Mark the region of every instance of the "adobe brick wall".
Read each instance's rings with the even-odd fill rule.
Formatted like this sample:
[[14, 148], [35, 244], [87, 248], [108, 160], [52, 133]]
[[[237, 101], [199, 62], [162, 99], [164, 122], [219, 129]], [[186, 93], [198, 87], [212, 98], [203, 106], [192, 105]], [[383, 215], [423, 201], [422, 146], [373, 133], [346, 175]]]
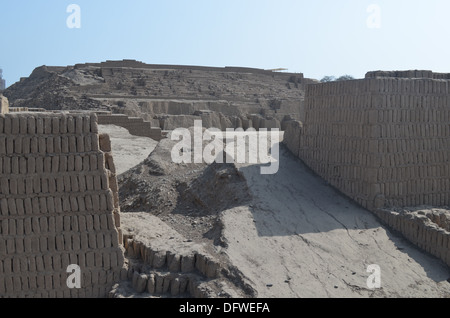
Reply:
[[[118, 281], [124, 261], [123, 249], [119, 243], [120, 225], [114, 214], [118, 212], [113, 188], [105, 164], [109, 157], [100, 149], [96, 115], [81, 115], [42, 113], [0, 114], [0, 297], [106, 297], [114, 283]], [[81, 289], [69, 289], [65, 283], [69, 275], [66, 271], [69, 264], [75, 264], [81, 267]]]
[[[450, 266], [450, 229], [433, 222], [426, 222], [418, 215], [395, 213], [394, 208], [424, 206], [443, 207], [450, 206], [450, 85], [448, 80], [439, 80], [431, 78], [402, 78], [398, 73], [396, 78], [385, 76], [350, 81], [316, 84], [307, 86], [305, 102], [305, 119], [304, 123], [293, 121], [288, 123], [285, 133], [285, 143], [292, 153], [302, 160], [319, 175], [340, 191], [377, 215], [387, 224], [400, 232], [414, 243], [441, 259]], [[426, 77], [434, 74], [419, 74]]]
[[134, 117], [129, 117], [125, 115], [119, 114], [98, 114], [98, 123], [102, 125], [116, 125], [127, 129], [132, 135], [151, 138], [159, 142], [163, 137], [161, 128], [157, 127], [152, 127], [151, 122], [144, 121], [142, 118]]
[[299, 157], [322, 177], [334, 186], [366, 208], [381, 208], [424, 205], [441, 206], [450, 205], [450, 105], [449, 82], [445, 80], [421, 79], [379, 78], [309, 85], [306, 90], [305, 115], [299, 149]]

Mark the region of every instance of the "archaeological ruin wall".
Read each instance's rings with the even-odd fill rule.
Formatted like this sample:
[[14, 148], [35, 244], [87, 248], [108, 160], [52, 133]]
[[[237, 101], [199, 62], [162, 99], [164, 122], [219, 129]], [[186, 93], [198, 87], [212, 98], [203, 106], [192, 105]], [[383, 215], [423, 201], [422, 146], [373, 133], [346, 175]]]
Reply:
[[[108, 152], [108, 137], [98, 135], [97, 118], [95, 114], [13, 113], [0, 116], [0, 297], [52, 297], [105, 297], [119, 279], [124, 260], [120, 223], [117, 190], [112, 158]], [[66, 281], [70, 274], [67, 270], [69, 265], [76, 265], [80, 267], [81, 288], [69, 288]]]
[[450, 89], [448, 80], [434, 79], [434, 73], [426, 74], [427, 78], [406, 78], [408, 71], [395, 77], [377, 76], [369, 72], [367, 79], [309, 85], [306, 90], [304, 122], [291, 122], [285, 133], [285, 143], [290, 150], [331, 185], [366, 208], [374, 212], [394, 228], [417, 242], [422, 228], [426, 228], [425, 232], [442, 232], [440, 237], [446, 238], [438, 241], [438, 235], [433, 234], [429, 241], [425, 240], [420, 244], [430, 245], [424, 249], [431, 251], [450, 265], [449, 230], [428, 226], [419, 218], [389, 212], [395, 208], [424, 206], [443, 207], [450, 205]]
[[309, 85], [306, 91], [305, 120], [301, 128], [297, 128], [301, 133], [290, 147], [305, 163], [331, 184], [366, 208], [381, 208], [424, 205], [445, 206], [450, 204], [450, 105], [449, 82], [445, 80], [421, 79], [379, 78]]

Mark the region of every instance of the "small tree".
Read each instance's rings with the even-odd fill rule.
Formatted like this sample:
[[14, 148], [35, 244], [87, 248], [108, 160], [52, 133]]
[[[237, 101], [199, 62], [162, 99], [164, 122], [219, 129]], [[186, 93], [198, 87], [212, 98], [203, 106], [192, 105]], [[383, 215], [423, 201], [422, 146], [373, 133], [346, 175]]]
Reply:
[[336, 79], [336, 81], [340, 81], [353, 80], [354, 78], [353, 76], [349, 75], [344, 75]]
[[335, 81], [337, 79], [333, 76], [325, 76], [321, 81], [322, 83]]

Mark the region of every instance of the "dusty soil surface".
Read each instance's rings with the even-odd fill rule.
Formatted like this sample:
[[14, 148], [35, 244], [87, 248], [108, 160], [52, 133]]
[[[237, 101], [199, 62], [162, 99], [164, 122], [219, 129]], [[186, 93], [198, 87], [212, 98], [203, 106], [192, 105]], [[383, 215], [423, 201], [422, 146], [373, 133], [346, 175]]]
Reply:
[[[336, 191], [313, 173], [282, 146], [280, 152], [280, 169], [276, 175], [261, 175], [259, 164], [174, 165], [170, 160], [170, 150], [172, 145], [169, 140], [164, 140], [155, 149], [152, 154], [141, 163], [119, 176], [120, 195], [122, 212], [140, 212], [151, 213], [180, 234], [188, 241], [200, 245], [224, 262], [236, 267], [251, 286], [256, 297], [285, 297], [289, 298], [334, 297], [450, 297], [450, 269], [438, 259], [422, 251], [385, 226], [372, 214]], [[116, 165], [121, 165], [122, 160], [130, 164], [137, 161], [132, 151], [124, 149], [124, 139], [111, 137]], [[368, 265], [379, 265], [381, 272], [381, 289], [369, 289], [366, 282], [371, 274], [367, 272]], [[123, 217], [123, 227], [128, 219]], [[142, 147], [150, 144], [144, 141]]]

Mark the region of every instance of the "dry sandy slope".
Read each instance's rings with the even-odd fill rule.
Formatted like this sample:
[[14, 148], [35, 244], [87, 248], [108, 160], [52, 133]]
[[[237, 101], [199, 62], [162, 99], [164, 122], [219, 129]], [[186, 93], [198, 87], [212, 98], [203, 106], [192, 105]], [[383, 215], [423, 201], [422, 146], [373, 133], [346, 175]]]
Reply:
[[121, 174], [126, 171], [135, 166], [147, 158], [150, 153], [154, 150], [158, 142], [150, 138], [133, 136], [129, 133], [127, 129], [113, 125], [99, 125], [99, 132], [110, 135], [112, 151], [114, 158], [114, 162], [116, 167], [117, 175]]
[[[240, 170], [246, 178], [250, 189], [255, 199], [255, 204], [250, 208], [244, 207], [226, 211], [223, 217], [225, 228], [224, 235], [229, 244], [227, 252], [231, 260], [255, 285], [260, 297], [450, 297], [450, 269], [437, 259], [422, 252], [399, 236], [393, 233], [379, 222], [372, 214], [340, 194], [315, 175], [283, 147], [281, 151], [279, 172], [274, 175], [261, 175], [259, 167], [241, 165]], [[367, 288], [367, 267], [374, 263], [381, 267], [381, 289], [371, 290]]]
[[[229, 246], [221, 251], [227, 254], [230, 260], [252, 283], [259, 297], [450, 297], [450, 269], [437, 259], [421, 251], [384, 226], [368, 211], [358, 206], [326, 184], [286, 150], [282, 147], [280, 157], [280, 169], [276, 175], [261, 175], [259, 165], [237, 165], [247, 180], [254, 201], [251, 205], [238, 207], [222, 212], [223, 235]], [[110, 128], [116, 165], [128, 166], [140, 160], [136, 155], [151, 152], [142, 150], [152, 144], [146, 138], [132, 146], [127, 138], [122, 138], [123, 132], [114, 138], [114, 128]], [[365, 271], [370, 264], [378, 264], [381, 268], [382, 289], [368, 290], [366, 283], [370, 274]], [[135, 152], [134, 147], [141, 150]]]

